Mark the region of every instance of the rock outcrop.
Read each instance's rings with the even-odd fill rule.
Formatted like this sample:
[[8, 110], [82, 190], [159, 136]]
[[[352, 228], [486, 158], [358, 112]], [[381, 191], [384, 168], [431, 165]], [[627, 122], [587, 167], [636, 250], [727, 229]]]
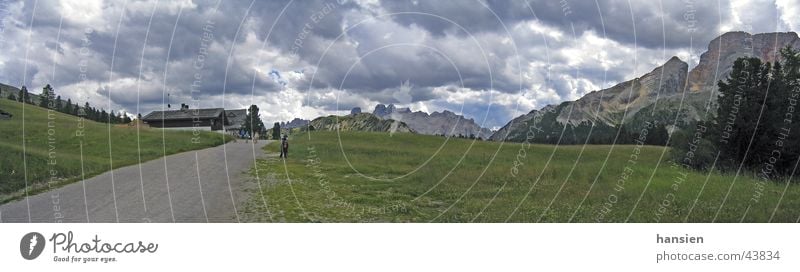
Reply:
[[614, 126], [628, 121], [642, 109], [654, 103], [658, 100], [681, 94], [685, 83], [688, 69], [688, 64], [676, 57], [672, 57], [665, 64], [638, 78], [620, 83], [610, 88], [598, 91], [594, 91], [573, 102], [570, 102], [569, 108], [559, 114], [556, 121], [575, 125], [585, 122], [601, 122], [607, 125]]
[[575, 101], [564, 102], [558, 105], [551, 105], [516, 118], [491, 136], [492, 140], [524, 141], [530, 127], [546, 128], [554, 131], [538, 132], [546, 134], [543, 139], [553, 142], [553, 138], [561, 139], [566, 134], [572, 134], [579, 144], [584, 138], [588, 142], [592, 142], [595, 135], [604, 139], [615, 139], [618, 128], [623, 125], [629, 130], [638, 130], [648, 123], [662, 124], [673, 129], [692, 120], [700, 120], [710, 118], [708, 105], [713, 105], [717, 97], [715, 93], [717, 82], [726, 78], [730, 72], [734, 61], [741, 57], [757, 57], [765, 61], [772, 62], [776, 60], [781, 48], [788, 46], [800, 49], [800, 40], [795, 32], [752, 34], [741, 32], [728, 32], [711, 41], [706, 52], [701, 55], [698, 65], [687, 73], [688, 65], [676, 57], [672, 57], [663, 65], [640, 77], [620, 83], [610, 88], [591, 92]]
[[334, 116], [334, 115], [316, 118], [309, 123], [309, 129], [316, 130], [322, 130], [333, 131], [337, 130], [342, 131], [359, 131], [380, 132], [403, 133], [413, 133], [414, 131], [408, 127], [405, 123], [389, 119], [385, 120], [368, 113], [360, 113], [360, 114], [341, 116]]
[[297, 128], [305, 126], [311, 121], [303, 119], [298, 118], [294, 118], [292, 121], [282, 124], [281, 128], [288, 129]]
[[481, 127], [472, 119], [468, 119], [462, 116], [447, 110], [430, 114], [420, 111], [413, 112], [407, 108], [398, 108], [391, 104], [387, 106], [382, 104], [377, 104], [372, 114], [382, 119], [388, 119], [400, 121], [408, 125], [411, 129], [420, 134], [456, 136], [460, 135], [466, 137], [472, 136], [476, 137], [487, 138], [493, 133], [489, 130]]
[[764, 61], [774, 62], [779, 55], [780, 49], [788, 45], [798, 49], [800, 48], [800, 40], [796, 32], [787, 32], [752, 34], [744, 32], [728, 32], [718, 37], [711, 41], [706, 52], [701, 55], [698, 65], [689, 72], [689, 90], [693, 92], [708, 92], [716, 89], [716, 83], [720, 80], [724, 80], [729, 74], [734, 61], [738, 58], [743, 57], [757, 57]]

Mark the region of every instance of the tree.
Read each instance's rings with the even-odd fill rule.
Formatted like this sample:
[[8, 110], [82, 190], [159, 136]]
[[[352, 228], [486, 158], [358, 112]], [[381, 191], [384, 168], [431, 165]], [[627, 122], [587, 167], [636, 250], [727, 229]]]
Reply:
[[248, 108], [248, 112], [245, 118], [244, 126], [244, 130], [252, 136], [254, 132], [260, 132], [264, 130], [264, 125], [260, 117], [259, 109], [256, 105], [252, 105]]
[[648, 135], [646, 139], [646, 144], [652, 145], [665, 146], [669, 138], [669, 133], [665, 125], [661, 124], [656, 125]]
[[760, 59], [751, 57], [747, 58], [740, 58], [735, 61], [730, 75], [725, 80], [718, 83], [719, 91], [717, 115], [713, 126], [712, 141], [716, 143], [720, 154], [720, 166], [724, 168], [735, 168], [741, 163], [752, 166], [754, 156], [746, 156], [750, 143], [750, 137], [763, 133], [764, 124], [757, 122], [764, 98], [763, 94], [768, 83], [765, 68]]
[[71, 99], [68, 98], [66, 104], [63, 109], [63, 112], [67, 114], [73, 114], [73, 107]]
[[704, 122], [693, 122], [684, 130], [678, 130], [673, 132], [671, 141], [669, 154], [674, 163], [695, 169], [706, 170], [713, 167], [716, 151], [714, 144], [709, 140], [703, 137], [703, 134], [706, 130]]
[[[788, 46], [780, 51], [783, 61], [783, 77], [784, 81], [783, 88], [783, 105], [791, 105], [797, 101], [800, 91], [800, 53]], [[800, 156], [800, 136], [798, 133], [797, 124], [800, 123], [800, 115], [796, 111], [791, 117], [784, 115], [784, 123], [788, 122], [794, 126], [791, 130], [791, 134], [786, 141], [783, 151], [781, 161], [779, 162], [780, 168], [788, 170], [783, 174], [791, 174], [794, 164]], [[788, 107], [784, 106], [784, 114]]]
[[24, 86], [22, 86], [19, 92], [19, 96], [18, 98], [20, 102], [29, 103], [27, 104], [32, 104], [32, 102], [30, 98], [29, 93], [26, 87]]
[[272, 137], [275, 141], [276, 140], [280, 139], [281, 135], [281, 127], [280, 123], [276, 122], [275, 121], [272, 131]]
[[52, 88], [48, 83], [44, 88], [43, 87], [42, 93], [40, 96], [39, 106], [45, 108], [50, 108], [49, 104], [54, 95], [54, 92]]
[[13, 92], [10, 92], [7, 98], [10, 100], [16, 101], [17, 99], [15, 95], [14, 96]]
[[60, 112], [63, 112], [64, 108], [63, 101], [60, 95], [58, 95], [55, 101], [55, 109]]

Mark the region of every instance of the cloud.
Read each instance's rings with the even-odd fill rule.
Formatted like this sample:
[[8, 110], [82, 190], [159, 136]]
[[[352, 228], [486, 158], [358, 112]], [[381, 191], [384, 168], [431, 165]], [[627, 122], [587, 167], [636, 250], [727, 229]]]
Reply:
[[[649, 2], [616, 0], [592, 1], [371, 1], [367, 0], [251, 1], [188, 0], [164, 1], [29, 0], [5, 4], [0, 45], [0, 81], [14, 85], [26, 85], [34, 92], [51, 83], [65, 98], [130, 112], [145, 112], [163, 107], [168, 93], [171, 103], [191, 102], [201, 107], [243, 108], [252, 103], [260, 104], [266, 122], [285, 121], [295, 117], [310, 118], [325, 114], [348, 112], [350, 107], [372, 108], [376, 103], [405, 103], [414, 109], [461, 112], [477, 121], [486, 119], [486, 127], [499, 127], [515, 116], [544, 106], [578, 98], [588, 92], [645, 74], [676, 54], [692, 65], [710, 40], [727, 30], [749, 30], [753, 32], [794, 31], [798, 26], [796, 1], [667, 1]], [[411, 84], [410, 101], [398, 101], [394, 93], [406, 80]]]

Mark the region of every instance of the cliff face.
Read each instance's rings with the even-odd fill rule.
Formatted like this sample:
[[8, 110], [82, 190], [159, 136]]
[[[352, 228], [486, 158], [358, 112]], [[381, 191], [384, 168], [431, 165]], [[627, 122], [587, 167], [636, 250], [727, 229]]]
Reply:
[[308, 120], [298, 118], [294, 118], [293, 120], [287, 123], [282, 124], [282, 128], [288, 129], [302, 127], [307, 125], [310, 121]]
[[501, 141], [507, 139], [514, 141], [524, 141], [531, 127], [541, 122], [542, 116], [546, 113], [555, 111], [556, 107], [552, 105], [549, 105], [540, 110], [534, 110], [526, 114], [516, 117], [504, 126], [492, 134], [489, 139], [493, 141]]
[[[562, 103], [557, 106], [552, 105], [516, 118], [492, 136], [492, 140], [524, 141], [529, 126], [544, 127], [560, 131], [547, 131], [548, 137], [561, 137], [559, 132], [563, 129], [574, 135], [590, 133], [592, 138], [599, 130], [614, 134], [616, 128], [624, 124], [628, 130], [637, 130], [647, 123], [663, 124], [670, 127], [688, 121], [709, 118], [707, 105], [716, 101], [716, 83], [728, 76], [735, 60], [741, 57], [757, 57], [767, 62], [774, 62], [778, 56], [781, 48], [788, 46], [800, 49], [800, 39], [796, 33], [766, 33], [753, 35], [743, 32], [728, 32], [711, 41], [706, 52], [701, 55], [698, 65], [687, 73], [688, 65], [676, 57], [672, 57], [663, 65], [640, 77], [620, 83], [610, 88], [592, 92], [577, 100]], [[607, 139], [609, 135], [598, 135]], [[593, 124], [594, 130], [589, 129]]]
[[493, 133], [489, 130], [481, 127], [472, 119], [467, 119], [462, 116], [446, 110], [442, 112], [435, 112], [431, 114], [419, 111], [413, 112], [407, 108], [397, 108], [392, 104], [388, 105], [378, 104], [372, 113], [379, 118], [401, 121], [417, 133], [431, 135], [444, 135], [455, 136], [459, 135], [466, 136], [474, 135], [476, 137], [488, 138]]
[[780, 49], [788, 45], [796, 48], [800, 48], [800, 40], [795, 32], [777, 33], [763, 33], [754, 35], [744, 32], [728, 32], [712, 40], [708, 46], [708, 50], [701, 55], [698, 65], [689, 72], [689, 90], [693, 92], [708, 92], [716, 89], [716, 83], [720, 80], [724, 80], [729, 74], [734, 61], [738, 58], [743, 57], [757, 57], [764, 61], [774, 62], [779, 55]]
[[688, 65], [676, 57], [672, 57], [665, 64], [638, 78], [620, 83], [610, 88], [592, 92], [577, 100], [569, 103], [566, 109], [561, 111], [556, 119], [559, 123], [567, 123], [575, 125], [585, 122], [599, 122], [612, 126], [627, 122], [642, 109], [656, 102], [656, 100], [664, 99], [681, 94], [686, 80]]

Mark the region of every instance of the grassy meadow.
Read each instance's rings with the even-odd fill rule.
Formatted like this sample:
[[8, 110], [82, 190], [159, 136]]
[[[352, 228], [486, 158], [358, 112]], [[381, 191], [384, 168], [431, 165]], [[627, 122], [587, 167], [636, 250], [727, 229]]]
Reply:
[[[0, 102], [0, 109], [13, 114], [13, 118], [0, 121], [0, 200], [1, 204], [25, 195], [26, 179], [29, 194], [59, 186], [72, 182], [97, 175], [115, 168], [131, 165], [176, 153], [216, 146], [229, 140], [221, 134], [210, 132], [203, 132], [196, 136], [190, 131], [166, 131], [142, 127], [137, 131], [137, 126], [103, 124], [53, 111], [49, 116], [47, 109], [32, 105], [24, 105], [24, 131], [23, 128], [23, 104], [3, 98]], [[192, 142], [192, 137], [197, 137], [196, 141]]]
[[264, 147], [271, 156], [259, 161], [251, 174], [259, 180], [242, 214], [250, 221], [271, 222], [796, 222], [800, 213], [800, 187], [796, 183], [758, 180], [750, 173], [736, 177], [732, 174], [726, 174], [691, 171], [668, 162], [665, 147], [626, 145], [574, 145], [564, 146], [477, 141], [410, 134], [396, 134], [360, 132], [317, 132], [291, 134], [289, 158], [285, 161], [277, 157], [278, 143]]

